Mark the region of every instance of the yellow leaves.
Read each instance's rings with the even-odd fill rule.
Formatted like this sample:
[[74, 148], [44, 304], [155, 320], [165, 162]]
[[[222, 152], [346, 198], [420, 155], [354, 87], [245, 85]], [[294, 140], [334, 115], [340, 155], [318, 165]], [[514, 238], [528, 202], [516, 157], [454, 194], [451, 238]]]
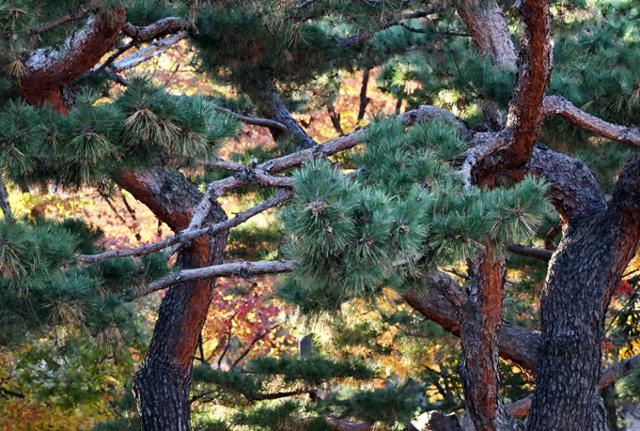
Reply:
[[0, 402], [0, 431], [75, 431], [82, 429], [90, 428], [94, 423], [98, 416], [84, 414], [80, 411], [76, 410], [69, 411], [56, 407], [46, 406], [45, 404], [29, 398], [14, 398]]

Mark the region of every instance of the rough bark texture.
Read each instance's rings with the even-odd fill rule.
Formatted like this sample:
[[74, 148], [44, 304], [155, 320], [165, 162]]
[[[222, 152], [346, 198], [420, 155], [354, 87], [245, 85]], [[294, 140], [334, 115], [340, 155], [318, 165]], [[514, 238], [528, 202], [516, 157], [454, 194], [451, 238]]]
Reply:
[[515, 70], [517, 60], [514, 45], [509, 33], [502, 9], [500, 8], [495, 0], [458, 0], [457, 5], [457, 11], [467, 27], [479, 51], [482, 55], [491, 59], [499, 66]]
[[20, 81], [20, 91], [27, 102], [33, 105], [40, 105], [48, 101], [57, 111], [66, 112], [68, 108], [63, 97], [62, 88], [95, 65], [105, 53], [112, 49], [125, 21], [125, 13], [123, 9], [108, 11], [102, 11], [88, 19], [83, 28], [75, 32], [57, 48], [50, 47], [37, 49], [26, 59], [25, 64], [27, 71]]
[[640, 146], [640, 130], [636, 127], [630, 127], [613, 124], [587, 113], [578, 108], [564, 98], [556, 95], [557, 96], [547, 96], [544, 100], [544, 110], [545, 116], [558, 115], [573, 124], [601, 136], [623, 143], [631, 144], [637, 147]]
[[481, 155], [477, 155], [471, 172], [476, 184], [497, 185], [499, 176], [507, 174], [512, 170], [519, 169], [528, 162], [531, 157], [544, 116], [543, 102], [551, 74], [550, 14], [548, 0], [523, 0], [520, 4], [519, 10], [525, 24], [523, 44], [520, 53], [517, 81], [509, 107], [506, 128], [495, 137], [491, 141], [483, 150]]
[[603, 422], [596, 403], [600, 368], [601, 347], [604, 319], [611, 295], [619, 283], [624, 270], [637, 249], [640, 235], [637, 225], [640, 220], [638, 209], [640, 193], [637, 182], [640, 177], [640, 159], [636, 158], [628, 164], [619, 181], [611, 203], [604, 209], [591, 208], [574, 216], [565, 229], [563, 237], [551, 261], [541, 301], [541, 320], [542, 338], [535, 393], [528, 427], [529, 431], [555, 430], [569, 431], [596, 428]]
[[[201, 328], [205, 321], [212, 295], [211, 280], [199, 280], [172, 288], [163, 299], [148, 356], [136, 377], [135, 386], [144, 430], [190, 430], [188, 394], [193, 358]], [[67, 39], [57, 48], [43, 48], [32, 53], [26, 63], [28, 72], [20, 82], [21, 93], [30, 104], [39, 105], [46, 102], [64, 114], [69, 108], [62, 96], [62, 87], [92, 68], [113, 46], [125, 21], [124, 9], [109, 12], [101, 12], [89, 18], [83, 27]], [[176, 231], [188, 227], [194, 209], [202, 197], [195, 186], [177, 171], [157, 169], [147, 172], [122, 172], [115, 180], [153, 211], [156, 216]], [[221, 263], [228, 231], [220, 231], [213, 237], [202, 237], [195, 240], [179, 254], [179, 263], [184, 269]], [[222, 210], [214, 201], [206, 220], [215, 223], [227, 218]]]
[[542, 104], [551, 75], [551, 58], [550, 27], [551, 21], [548, 0], [522, 0], [519, 10], [525, 24], [525, 34], [523, 46], [520, 52], [521, 57], [519, 63], [518, 79], [509, 108], [507, 127], [511, 135], [510, 153], [517, 159], [511, 162], [515, 165], [526, 162], [530, 156], [541, 125], [544, 117]]
[[462, 316], [461, 341], [464, 359], [462, 373], [463, 384], [467, 409], [477, 430], [498, 431], [498, 387], [499, 383], [498, 360], [498, 331], [501, 321], [505, 271], [504, 259], [496, 255], [495, 246], [487, 240], [482, 256], [470, 263], [469, 268], [470, 281], [464, 286], [468, 299], [462, 307]]
[[[189, 390], [193, 359], [197, 347], [199, 335], [206, 319], [213, 292], [211, 280], [204, 279], [177, 285], [168, 291], [162, 302], [148, 354], [135, 379], [135, 391], [144, 431], [174, 430], [185, 431], [190, 429]], [[176, 171], [157, 169], [152, 171], [141, 173], [128, 172], [120, 176], [117, 181], [148, 207], [175, 231], [188, 227], [194, 209], [203, 197], [186, 178]], [[221, 263], [226, 243], [227, 231], [222, 231], [211, 237], [199, 237], [191, 245], [180, 252], [178, 264], [183, 268], [194, 268]], [[206, 222], [213, 223], [222, 222], [227, 217], [216, 202]]]
[[431, 412], [430, 416], [427, 422], [428, 430], [433, 431], [463, 431], [455, 415], [445, 415], [439, 412]]
[[[452, 283], [458, 287], [453, 279], [445, 274], [438, 272], [438, 278], [432, 278], [426, 285], [427, 292], [411, 291], [406, 293], [402, 296], [408, 304], [422, 315], [438, 324], [456, 336], [460, 336], [461, 325], [460, 307], [449, 300], [441, 291], [447, 284]], [[509, 323], [503, 322], [499, 328], [498, 344], [500, 356], [515, 363], [534, 373], [537, 360], [537, 353], [539, 342], [539, 334]], [[438, 279], [443, 280], [438, 283]]]
[[565, 224], [571, 219], [585, 213], [601, 211], [606, 207], [605, 199], [599, 189], [597, 181], [587, 166], [580, 160], [554, 151], [544, 146], [537, 146], [534, 150], [532, 157], [527, 166], [526, 171], [547, 181], [549, 185], [547, 194]]

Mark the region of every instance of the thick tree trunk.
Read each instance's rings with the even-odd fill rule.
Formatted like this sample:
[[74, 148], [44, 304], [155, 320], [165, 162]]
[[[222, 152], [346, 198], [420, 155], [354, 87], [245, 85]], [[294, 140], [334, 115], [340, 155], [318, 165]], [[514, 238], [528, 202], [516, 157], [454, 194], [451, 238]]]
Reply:
[[462, 376], [466, 406], [476, 428], [485, 431], [498, 431], [498, 387], [499, 383], [498, 360], [498, 331], [501, 321], [505, 270], [504, 259], [496, 255], [495, 246], [489, 241], [485, 241], [486, 251], [469, 265], [470, 280], [465, 286], [467, 296], [466, 302], [462, 307], [462, 327], [460, 335], [464, 358]]
[[[204, 324], [212, 298], [212, 280], [201, 280], [173, 286], [162, 300], [149, 352], [135, 379], [134, 388], [144, 431], [176, 430], [189, 431], [190, 425], [189, 390], [193, 359], [198, 343], [198, 337]], [[203, 197], [192, 184], [178, 172], [158, 169], [150, 172], [140, 173], [128, 172], [118, 177], [118, 182], [146, 205], [175, 231], [186, 228], [191, 220], [192, 212]], [[178, 264], [183, 268], [194, 268], [222, 263], [227, 234], [225, 230], [211, 237], [203, 237], [196, 240], [187, 248], [180, 252]], [[216, 202], [206, 222], [213, 223], [223, 221], [227, 217]]]
[[[149, 352], [142, 366], [136, 374], [134, 385], [143, 431], [177, 430], [182, 431], [190, 431], [190, 414], [189, 391], [191, 380], [192, 364], [198, 341], [198, 337], [204, 324], [212, 298], [212, 282], [205, 280], [173, 286], [162, 300]], [[213, 250], [209, 250], [208, 241], [193, 246], [181, 253], [178, 264], [185, 269], [213, 264], [221, 263], [227, 233], [210, 240]], [[220, 221], [224, 218], [222, 214], [216, 214], [212, 221]]]
[[[198, 338], [205, 320], [212, 297], [212, 281], [202, 280], [173, 287], [163, 299], [148, 356], [138, 373], [134, 385], [138, 400], [143, 430], [190, 430], [190, 417], [188, 395], [193, 360]], [[47, 48], [34, 51], [26, 62], [28, 71], [19, 84], [25, 99], [31, 104], [38, 105], [47, 102], [60, 112], [67, 113], [69, 108], [62, 97], [62, 88], [95, 65], [103, 55], [112, 48], [125, 21], [124, 8], [108, 12], [102, 11], [88, 19], [83, 30], [76, 32], [67, 39], [60, 49]], [[157, 169], [147, 172], [123, 172], [114, 180], [153, 211], [156, 216], [176, 231], [186, 228], [191, 220], [192, 214], [202, 197], [195, 186], [177, 171]], [[222, 231], [212, 238], [208, 237], [199, 238], [179, 254], [179, 263], [184, 269], [221, 263], [228, 232]], [[219, 222], [227, 217], [215, 202], [206, 221]]]
[[640, 195], [638, 184], [640, 177], [640, 159], [636, 158], [627, 165], [619, 180], [612, 200], [606, 209], [591, 209], [572, 218], [563, 232], [563, 238], [552, 258], [541, 302], [541, 321], [542, 337], [535, 392], [528, 427], [529, 431], [567, 431], [593, 429], [606, 429], [606, 416], [598, 401], [598, 384], [600, 377], [601, 346], [605, 314], [612, 294], [619, 283], [624, 270], [637, 250], [640, 232], [638, 228]]

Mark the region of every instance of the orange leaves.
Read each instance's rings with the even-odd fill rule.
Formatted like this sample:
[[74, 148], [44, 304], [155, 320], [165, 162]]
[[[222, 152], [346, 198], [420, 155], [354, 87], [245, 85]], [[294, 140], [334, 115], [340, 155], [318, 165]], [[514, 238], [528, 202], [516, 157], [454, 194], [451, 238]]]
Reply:
[[270, 278], [253, 283], [243, 282], [236, 283], [227, 279], [222, 279], [218, 281], [208, 318], [202, 332], [205, 357], [208, 361], [217, 362], [222, 355], [227, 367], [231, 366], [244, 352], [248, 350], [247, 359], [257, 355], [272, 353], [278, 354], [290, 352], [295, 344], [294, 338], [285, 331], [280, 329], [280, 325], [287, 314], [293, 313], [275, 300], [272, 293], [274, 279]]

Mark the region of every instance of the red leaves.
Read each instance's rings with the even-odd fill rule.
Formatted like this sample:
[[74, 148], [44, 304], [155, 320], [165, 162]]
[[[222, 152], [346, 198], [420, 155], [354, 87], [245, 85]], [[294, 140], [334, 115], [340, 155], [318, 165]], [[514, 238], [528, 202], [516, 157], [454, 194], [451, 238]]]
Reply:
[[634, 289], [633, 287], [627, 280], [623, 279], [618, 286], [615, 291], [615, 295], [618, 296], [628, 296], [632, 294]]

